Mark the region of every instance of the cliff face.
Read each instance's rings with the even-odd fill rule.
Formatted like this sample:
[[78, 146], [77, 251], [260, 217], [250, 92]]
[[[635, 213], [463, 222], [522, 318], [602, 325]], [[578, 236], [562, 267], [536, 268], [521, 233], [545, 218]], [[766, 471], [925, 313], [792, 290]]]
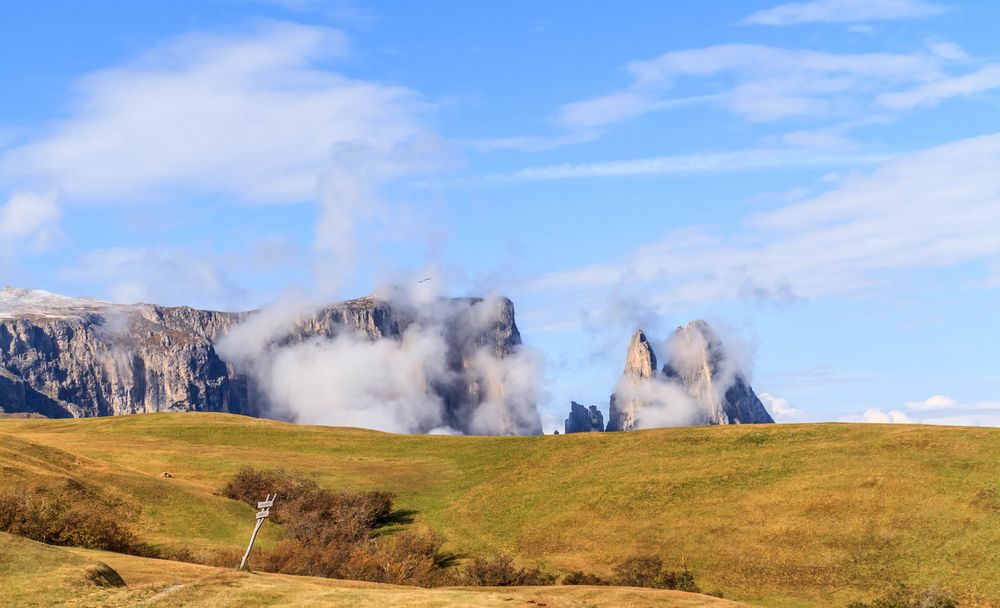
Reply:
[[565, 434], [587, 432], [604, 432], [604, 422], [602, 413], [596, 406], [592, 405], [588, 407], [573, 401], [571, 404], [571, 409], [569, 417], [565, 420], [564, 427]]
[[747, 381], [742, 371], [726, 353], [725, 348], [718, 336], [705, 321], [695, 320], [676, 330], [671, 343], [671, 359], [663, 368], [662, 375], [665, 379], [680, 383], [701, 407], [701, 419], [695, 423], [709, 424], [770, 423], [774, 421]]
[[[51, 417], [103, 416], [169, 410], [217, 411], [265, 416], [270, 406], [249, 376], [219, 355], [214, 344], [238, 324], [256, 313], [232, 313], [142, 304], [128, 306], [84, 299], [67, 298], [38, 291], [7, 289], [0, 291], [0, 411], [36, 412]], [[522, 342], [514, 320], [513, 304], [508, 300], [454, 299], [435, 304], [447, 309], [448, 366], [454, 371], [448, 384], [432, 388], [442, 396], [452, 428], [466, 431], [470, 425], [463, 417], [486, 400], [502, 397], [502, 386], [468, 372], [470, 359], [484, 351], [499, 359], [507, 356]], [[417, 321], [417, 310], [371, 297], [336, 304], [299, 317], [276, 341], [288, 344], [350, 332], [366, 340], [399, 340], [408, 326]]]
[[[657, 375], [657, 359], [652, 347], [642, 329], [635, 332], [631, 338], [626, 357], [626, 363], [623, 372], [623, 378], [628, 381], [638, 383], [652, 380]], [[640, 409], [645, 405], [642, 400], [634, 398], [619, 399], [616, 394], [612, 394], [610, 399], [609, 416], [607, 428], [608, 432], [634, 429], [636, 425], [636, 418]]]
[[772, 418], [717, 335], [706, 322], [698, 320], [678, 328], [670, 340], [668, 361], [660, 371], [656, 371], [656, 357], [643, 332], [638, 330], [631, 340], [619, 389], [610, 399], [608, 431], [637, 429], [644, 411], [650, 419], [670, 420], [672, 424], [707, 425], [753, 423], [774, 423]]

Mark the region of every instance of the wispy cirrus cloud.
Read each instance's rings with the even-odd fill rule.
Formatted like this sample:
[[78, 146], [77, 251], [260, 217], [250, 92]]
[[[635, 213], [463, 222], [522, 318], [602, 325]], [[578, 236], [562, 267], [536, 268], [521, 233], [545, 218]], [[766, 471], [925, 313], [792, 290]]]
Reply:
[[812, 166], [868, 165], [887, 160], [890, 156], [884, 153], [851, 153], [837, 154], [821, 152], [807, 152], [800, 149], [774, 148], [754, 148], [734, 151], [682, 154], [614, 161], [605, 161], [589, 163], [570, 163], [523, 168], [509, 173], [495, 174], [475, 178], [446, 181], [442, 184], [496, 184], [524, 182], [663, 175], [691, 175], [762, 170], [789, 170]]
[[[854, 117], [864, 113], [877, 95], [941, 80], [945, 75], [943, 69], [954, 57], [954, 49], [944, 54], [931, 48], [908, 54], [892, 53], [845, 54], [747, 44], [724, 44], [704, 48], [672, 51], [651, 59], [630, 62], [626, 68], [633, 80], [626, 88], [596, 97], [563, 105], [558, 111], [557, 122], [568, 128], [599, 128], [647, 114], [683, 105], [710, 104], [746, 120], [757, 122], [769, 122], [793, 118]], [[698, 93], [677, 96], [672, 92], [682, 81], [689, 87], [703, 87]]]
[[946, 11], [947, 7], [923, 0], [813, 0], [805, 2], [795, 2], [782, 4], [753, 13], [744, 19], [742, 23], [755, 25], [784, 26], [812, 23], [853, 23], [918, 18], [936, 15]]
[[742, 228], [728, 235], [708, 228], [687, 228], [670, 231], [657, 241], [640, 246], [618, 261], [573, 268], [540, 276], [529, 283], [529, 289], [563, 297], [567, 304], [579, 302], [581, 318], [606, 314], [600, 303], [624, 284], [648, 305], [663, 311], [727, 300], [763, 300], [780, 301], [831, 296], [863, 296], [893, 282], [895, 275], [908, 270], [941, 268], [971, 262], [987, 265], [1000, 255], [1000, 186], [1000, 133], [963, 140], [888, 161], [869, 174], [849, 177], [827, 193], [742, 219]]
[[971, 73], [939, 79], [925, 84], [912, 89], [882, 94], [876, 99], [876, 103], [885, 108], [893, 110], [911, 109], [920, 106], [933, 106], [945, 100], [956, 97], [966, 97], [1000, 88], [1000, 64], [991, 64], [983, 67]]

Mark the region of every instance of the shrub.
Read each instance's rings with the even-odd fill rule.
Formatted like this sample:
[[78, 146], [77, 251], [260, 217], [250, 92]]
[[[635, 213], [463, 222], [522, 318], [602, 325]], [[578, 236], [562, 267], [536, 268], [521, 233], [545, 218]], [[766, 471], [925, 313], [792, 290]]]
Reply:
[[700, 592], [699, 588], [695, 581], [693, 573], [686, 568], [680, 571], [668, 570], [664, 568], [663, 560], [656, 556], [634, 556], [625, 560], [614, 569], [617, 583], [624, 586], [646, 587], [694, 592]]
[[661, 572], [663, 568], [663, 562], [661, 558], [654, 556], [634, 556], [625, 560], [615, 567], [614, 572], [618, 583], [623, 586], [646, 587], [656, 587]]
[[869, 603], [858, 601], [850, 603], [847, 608], [958, 608], [958, 602], [950, 594], [935, 587], [928, 588], [921, 590], [916, 590], [901, 584], [885, 595]]
[[451, 578], [442, 563], [441, 554], [442, 539], [436, 534], [405, 531], [391, 536], [357, 546], [343, 567], [342, 574], [346, 578], [386, 583], [422, 586], [434, 586], [451, 583]]
[[226, 496], [254, 505], [267, 494], [279, 494], [271, 513], [274, 520], [282, 524], [285, 538], [269, 550], [257, 552], [253, 561], [262, 570], [283, 573], [423, 586], [443, 585], [451, 580], [445, 560], [440, 552], [443, 540], [434, 534], [406, 531], [381, 537], [379, 530], [390, 522], [393, 511], [393, 495], [387, 492], [336, 492], [322, 488], [314, 481], [285, 471], [266, 471], [244, 468], [228, 482], [221, 492]]
[[571, 572], [564, 577], [561, 582], [564, 585], [607, 585], [609, 582], [596, 575], [589, 573], [585, 573], [579, 570]]
[[537, 568], [529, 569], [515, 567], [512, 557], [504, 553], [500, 553], [488, 558], [480, 557], [475, 557], [465, 565], [462, 580], [464, 584], [476, 586], [533, 586], [554, 584], [555, 576], [544, 572]]
[[262, 471], [247, 467], [240, 470], [223, 488], [223, 495], [255, 506], [265, 495], [277, 493], [278, 497], [271, 514], [275, 521], [283, 524], [287, 535], [304, 543], [324, 545], [334, 541], [345, 542], [359, 542], [370, 537], [373, 531], [387, 522], [392, 512], [393, 495], [383, 491], [356, 493], [331, 491], [320, 487], [315, 481], [282, 471]]
[[158, 556], [154, 548], [140, 540], [122, 520], [125, 519], [117, 505], [99, 493], [69, 479], [62, 490], [48, 490], [24, 484], [16, 484], [0, 492], [0, 530], [49, 544], [97, 549], [150, 557]]

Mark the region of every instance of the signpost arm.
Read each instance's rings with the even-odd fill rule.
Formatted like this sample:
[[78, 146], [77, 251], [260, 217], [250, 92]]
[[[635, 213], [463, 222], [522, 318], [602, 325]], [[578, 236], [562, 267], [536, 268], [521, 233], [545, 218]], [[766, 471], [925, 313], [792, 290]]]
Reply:
[[269, 515], [269, 510], [278, 494], [272, 495], [269, 494], [264, 501], [258, 503], [258, 508], [262, 509], [256, 515], [256, 523], [247, 548], [242, 558], [239, 566], [239, 570], [245, 570], [249, 556], [259, 531], [264, 521]]

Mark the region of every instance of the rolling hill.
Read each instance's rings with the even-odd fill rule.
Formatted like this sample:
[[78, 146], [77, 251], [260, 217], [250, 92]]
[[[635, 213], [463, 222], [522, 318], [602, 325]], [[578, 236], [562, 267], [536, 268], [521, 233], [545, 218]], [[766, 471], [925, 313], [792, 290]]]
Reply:
[[[535, 437], [473, 437], [394, 435], [356, 429], [301, 426], [225, 414], [169, 413], [76, 420], [0, 419], [0, 481], [22, 477], [55, 483], [68, 476], [100, 487], [132, 509], [136, 531], [148, 542], [169, 547], [240, 549], [253, 522], [250, 508], [216, 494], [227, 478], [244, 465], [292, 469], [313, 475], [324, 486], [349, 489], [389, 489], [398, 496], [397, 507], [413, 512], [415, 526], [427, 526], [446, 536], [449, 550], [471, 554], [507, 550], [524, 563], [559, 572], [580, 569], [606, 575], [622, 558], [641, 553], [661, 554], [669, 564], [691, 567], [703, 589], [721, 589], [727, 598], [767, 607], [842, 606], [855, 599], [867, 599], [898, 581], [947, 587], [963, 599], [963, 606], [1000, 606], [1000, 429], [849, 424], [702, 427]], [[278, 537], [276, 526], [266, 525], [262, 543], [273, 543]], [[58, 549], [80, 557], [94, 552]]]

